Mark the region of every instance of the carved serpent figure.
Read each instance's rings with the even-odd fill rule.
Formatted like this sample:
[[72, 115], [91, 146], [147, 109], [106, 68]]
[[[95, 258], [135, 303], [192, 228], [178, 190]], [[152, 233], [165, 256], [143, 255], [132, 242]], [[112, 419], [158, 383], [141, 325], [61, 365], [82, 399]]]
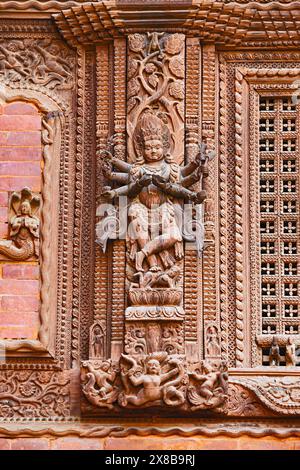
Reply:
[[178, 390], [176, 387], [183, 381], [185, 374], [185, 370], [182, 364], [179, 359], [175, 358], [171, 358], [168, 362], [172, 365], [176, 366], [179, 372], [177, 377], [172, 381], [164, 386], [162, 391], [163, 395], [163, 400], [167, 405], [172, 406], [178, 406], [182, 405], [185, 401], [185, 397], [182, 391]]
[[35, 255], [38, 257], [39, 253], [39, 218], [34, 215], [40, 205], [40, 201], [39, 197], [33, 197], [31, 192], [28, 188], [24, 188], [21, 192], [21, 196], [17, 193], [13, 193], [10, 202], [10, 208], [15, 214], [10, 220], [10, 240], [0, 240], [0, 253], [14, 260], [23, 261]]
[[14, 260], [18, 261], [22, 261], [27, 259], [34, 255], [35, 252], [33, 239], [27, 238], [23, 239], [20, 237], [18, 237], [14, 240], [0, 240], [0, 253]]

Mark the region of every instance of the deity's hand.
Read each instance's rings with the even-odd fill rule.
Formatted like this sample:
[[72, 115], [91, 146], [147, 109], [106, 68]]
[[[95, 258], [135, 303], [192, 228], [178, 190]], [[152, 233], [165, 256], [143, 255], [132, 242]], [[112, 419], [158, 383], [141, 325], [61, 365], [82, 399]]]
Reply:
[[201, 168], [201, 172], [203, 176], [203, 178], [205, 178], [209, 176], [209, 172], [207, 163], [203, 164]]
[[152, 180], [155, 186], [160, 187], [165, 187], [166, 183], [165, 179], [160, 175], [153, 175]]
[[192, 201], [196, 203], [196, 204], [200, 204], [206, 199], [207, 195], [206, 191], [204, 190], [201, 191], [193, 194]]
[[144, 187], [149, 186], [152, 182], [152, 175], [145, 174], [140, 178], [139, 183], [140, 185]]
[[102, 164], [102, 172], [105, 178], [110, 179], [112, 175], [112, 163], [111, 159], [107, 159], [109, 160], [104, 160]]
[[105, 198], [112, 200], [116, 195], [116, 192], [109, 187], [105, 187], [104, 190], [101, 195]]

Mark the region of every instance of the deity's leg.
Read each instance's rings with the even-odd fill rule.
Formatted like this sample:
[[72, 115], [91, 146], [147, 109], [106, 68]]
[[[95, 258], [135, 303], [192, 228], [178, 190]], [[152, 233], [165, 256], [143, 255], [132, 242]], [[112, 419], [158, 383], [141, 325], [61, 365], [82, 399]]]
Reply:
[[148, 258], [152, 255], [168, 249], [172, 247], [178, 240], [177, 238], [169, 237], [169, 234], [164, 234], [157, 237], [153, 240], [147, 242], [144, 246], [141, 251], [137, 253], [136, 258], [136, 268], [140, 267], [144, 260], [146, 256]]

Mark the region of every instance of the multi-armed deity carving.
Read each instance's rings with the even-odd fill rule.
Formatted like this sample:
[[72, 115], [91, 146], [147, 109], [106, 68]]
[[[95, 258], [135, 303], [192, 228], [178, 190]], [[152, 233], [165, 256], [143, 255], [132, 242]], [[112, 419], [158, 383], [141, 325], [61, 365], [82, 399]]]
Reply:
[[33, 256], [39, 257], [39, 217], [37, 216], [40, 205], [40, 199], [38, 196], [34, 196], [28, 188], [24, 188], [20, 193], [16, 192], [13, 193], [10, 200], [9, 238], [8, 240], [0, 240], [0, 254], [4, 255], [14, 260], [24, 261]]
[[[127, 408], [156, 406], [204, 409], [219, 408], [225, 401], [226, 394], [224, 366], [219, 362], [216, 367], [209, 364], [202, 366], [195, 357], [195, 364], [191, 368], [185, 357], [183, 291], [183, 262], [185, 254], [185, 241], [195, 239], [195, 250], [202, 251], [204, 242], [202, 218], [197, 221], [191, 215], [196, 213], [206, 197], [203, 181], [208, 175], [208, 161], [211, 156], [206, 150], [206, 145], [198, 143], [192, 155], [186, 156], [184, 146], [184, 35], [151, 33], [129, 35], [127, 126], [127, 155], [122, 159], [114, 153], [114, 137], [110, 139], [108, 148], [101, 152], [103, 175], [111, 184], [103, 188], [102, 195], [106, 201], [105, 210], [106, 216], [99, 222], [96, 231], [98, 241], [104, 252], [109, 238], [126, 238], [126, 296], [124, 352], [119, 359], [105, 361], [100, 350], [103, 339], [100, 325], [93, 324], [91, 331], [91, 359], [98, 357], [104, 360], [84, 363], [83, 376], [83, 392], [90, 402], [100, 408]], [[211, 356], [218, 360], [220, 353], [218, 339], [211, 326]], [[124, 220], [121, 215], [122, 206], [126, 208], [126, 230], [120, 227]], [[197, 364], [201, 374], [193, 371]]]

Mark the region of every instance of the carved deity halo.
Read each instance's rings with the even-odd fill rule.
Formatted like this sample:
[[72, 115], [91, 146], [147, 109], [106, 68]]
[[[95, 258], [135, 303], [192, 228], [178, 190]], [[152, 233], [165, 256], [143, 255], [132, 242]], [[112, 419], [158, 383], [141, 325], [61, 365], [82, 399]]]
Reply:
[[170, 154], [171, 136], [168, 127], [159, 116], [158, 116], [151, 110], [149, 109], [145, 111], [136, 127], [133, 137], [134, 142], [134, 146], [137, 156], [137, 163], [144, 163], [144, 155], [143, 157], [145, 141], [149, 140], [160, 140], [163, 146], [164, 154], [166, 161], [170, 162]]

